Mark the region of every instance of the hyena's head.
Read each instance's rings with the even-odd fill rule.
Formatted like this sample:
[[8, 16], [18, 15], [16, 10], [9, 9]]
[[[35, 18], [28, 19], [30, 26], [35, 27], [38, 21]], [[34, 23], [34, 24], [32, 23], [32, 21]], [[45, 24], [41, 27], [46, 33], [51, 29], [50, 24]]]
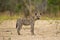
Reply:
[[34, 18], [35, 20], [39, 20], [41, 15], [42, 14], [38, 11], [36, 12], [35, 10], [34, 14]]

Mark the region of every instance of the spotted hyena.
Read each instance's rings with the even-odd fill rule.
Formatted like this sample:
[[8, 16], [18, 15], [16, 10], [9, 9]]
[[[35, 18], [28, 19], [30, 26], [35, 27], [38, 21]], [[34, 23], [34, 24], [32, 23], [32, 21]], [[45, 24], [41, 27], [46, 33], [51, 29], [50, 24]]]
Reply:
[[19, 36], [20, 34], [20, 30], [22, 29], [22, 25], [30, 25], [31, 27], [31, 32], [33, 36], [34, 34], [34, 25], [35, 21], [40, 19], [40, 17], [41, 13], [34, 13], [33, 17], [31, 14], [29, 17], [25, 18], [27, 17], [25, 17], [21, 19], [17, 19], [16, 26], [17, 32]]

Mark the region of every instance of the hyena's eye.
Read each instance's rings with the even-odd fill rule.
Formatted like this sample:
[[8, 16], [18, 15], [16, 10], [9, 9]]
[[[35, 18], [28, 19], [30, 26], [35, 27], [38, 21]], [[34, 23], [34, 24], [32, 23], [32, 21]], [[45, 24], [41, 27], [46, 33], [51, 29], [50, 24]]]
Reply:
[[41, 13], [40, 14], [41, 16]]
[[34, 14], [37, 15], [37, 13]]

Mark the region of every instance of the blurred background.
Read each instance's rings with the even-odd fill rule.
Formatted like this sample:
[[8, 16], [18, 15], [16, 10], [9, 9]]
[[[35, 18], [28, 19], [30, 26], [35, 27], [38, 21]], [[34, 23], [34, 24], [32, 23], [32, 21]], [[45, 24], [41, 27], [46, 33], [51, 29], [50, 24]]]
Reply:
[[[42, 13], [41, 19], [50, 19], [48, 20], [53, 19], [60, 19], [59, 16], [60, 18], [60, 0], [0, 0], [0, 20], [11, 19], [15, 19], [19, 17], [20, 16], [25, 15], [23, 16], [28, 16], [30, 13], [30, 11], [37, 10], [41, 13]], [[31, 14], [33, 14], [32, 12]]]

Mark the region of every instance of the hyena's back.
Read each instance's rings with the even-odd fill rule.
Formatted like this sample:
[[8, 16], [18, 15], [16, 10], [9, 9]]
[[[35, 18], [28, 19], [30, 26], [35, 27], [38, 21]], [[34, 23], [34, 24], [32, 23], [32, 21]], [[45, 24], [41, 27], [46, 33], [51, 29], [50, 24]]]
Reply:
[[33, 23], [34, 21], [34, 19], [30, 17], [31, 18], [26, 18], [18, 19], [16, 25], [16, 29], [18, 25], [30, 25], [32, 21]]

